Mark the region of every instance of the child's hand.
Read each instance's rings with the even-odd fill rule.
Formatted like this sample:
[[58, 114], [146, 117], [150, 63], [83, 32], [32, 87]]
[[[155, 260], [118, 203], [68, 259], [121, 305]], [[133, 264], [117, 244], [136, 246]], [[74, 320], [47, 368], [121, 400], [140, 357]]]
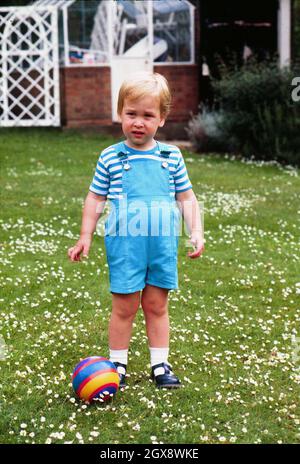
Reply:
[[88, 255], [92, 240], [92, 236], [82, 236], [84, 237], [80, 237], [80, 238], [74, 247], [69, 248], [68, 252], [68, 256], [71, 261], [81, 261], [81, 253], [83, 253], [83, 258], [88, 257]]
[[191, 234], [189, 242], [191, 243], [193, 247], [193, 251], [190, 251], [186, 254], [192, 259], [200, 257], [200, 256], [204, 251], [204, 243], [201, 232], [195, 231], [191, 233]]

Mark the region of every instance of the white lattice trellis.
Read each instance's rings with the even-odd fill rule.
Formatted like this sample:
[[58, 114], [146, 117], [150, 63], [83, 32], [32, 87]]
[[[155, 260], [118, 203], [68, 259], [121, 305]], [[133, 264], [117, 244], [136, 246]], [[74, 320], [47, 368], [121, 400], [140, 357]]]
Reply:
[[19, 126], [60, 126], [59, 76], [57, 8], [52, 6], [38, 7], [30, 6], [23, 7], [0, 8], [0, 126], [4, 127]]

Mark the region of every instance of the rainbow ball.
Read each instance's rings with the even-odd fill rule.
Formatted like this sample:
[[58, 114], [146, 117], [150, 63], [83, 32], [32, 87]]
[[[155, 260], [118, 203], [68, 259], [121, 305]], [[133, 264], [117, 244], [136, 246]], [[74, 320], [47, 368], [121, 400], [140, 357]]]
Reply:
[[119, 387], [119, 382], [120, 382], [118, 373], [114, 364], [106, 358], [97, 356], [92, 356], [82, 360], [82, 361], [77, 364], [73, 372], [72, 381], [73, 388], [77, 396], [84, 401], [90, 402], [95, 399], [106, 401], [116, 394]]

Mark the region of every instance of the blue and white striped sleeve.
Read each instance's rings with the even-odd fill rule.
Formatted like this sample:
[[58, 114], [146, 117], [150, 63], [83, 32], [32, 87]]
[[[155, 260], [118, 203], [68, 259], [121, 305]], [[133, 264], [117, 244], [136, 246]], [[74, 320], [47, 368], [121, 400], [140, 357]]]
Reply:
[[179, 152], [179, 159], [174, 176], [175, 189], [175, 193], [183, 192], [192, 188], [192, 185], [188, 176], [188, 174], [183, 157], [181, 152]]
[[110, 182], [110, 177], [108, 169], [103, 160], [102, 156], [103, 152], [102, 152], [99, 157], [95, 171], [94, 177], [90, 186], [89, 189], [92, 192], [99, 195], [107, 196], [109, 190]]

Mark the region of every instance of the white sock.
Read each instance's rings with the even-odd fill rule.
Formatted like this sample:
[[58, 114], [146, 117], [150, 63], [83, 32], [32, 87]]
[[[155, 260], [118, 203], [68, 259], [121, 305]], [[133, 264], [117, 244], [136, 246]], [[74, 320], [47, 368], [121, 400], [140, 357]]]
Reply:
[[167, 363], [168, 361], [169, 347], [165, 348], [155, 348], [149, 347], [151, 362], [151, 367], [158, 364], [163, 363]]
[[118, 362], [127, 365], [128, 361], [128, 349], [122, 350], [111, 350], [110, 348], [110, 361], [113, 362]]

